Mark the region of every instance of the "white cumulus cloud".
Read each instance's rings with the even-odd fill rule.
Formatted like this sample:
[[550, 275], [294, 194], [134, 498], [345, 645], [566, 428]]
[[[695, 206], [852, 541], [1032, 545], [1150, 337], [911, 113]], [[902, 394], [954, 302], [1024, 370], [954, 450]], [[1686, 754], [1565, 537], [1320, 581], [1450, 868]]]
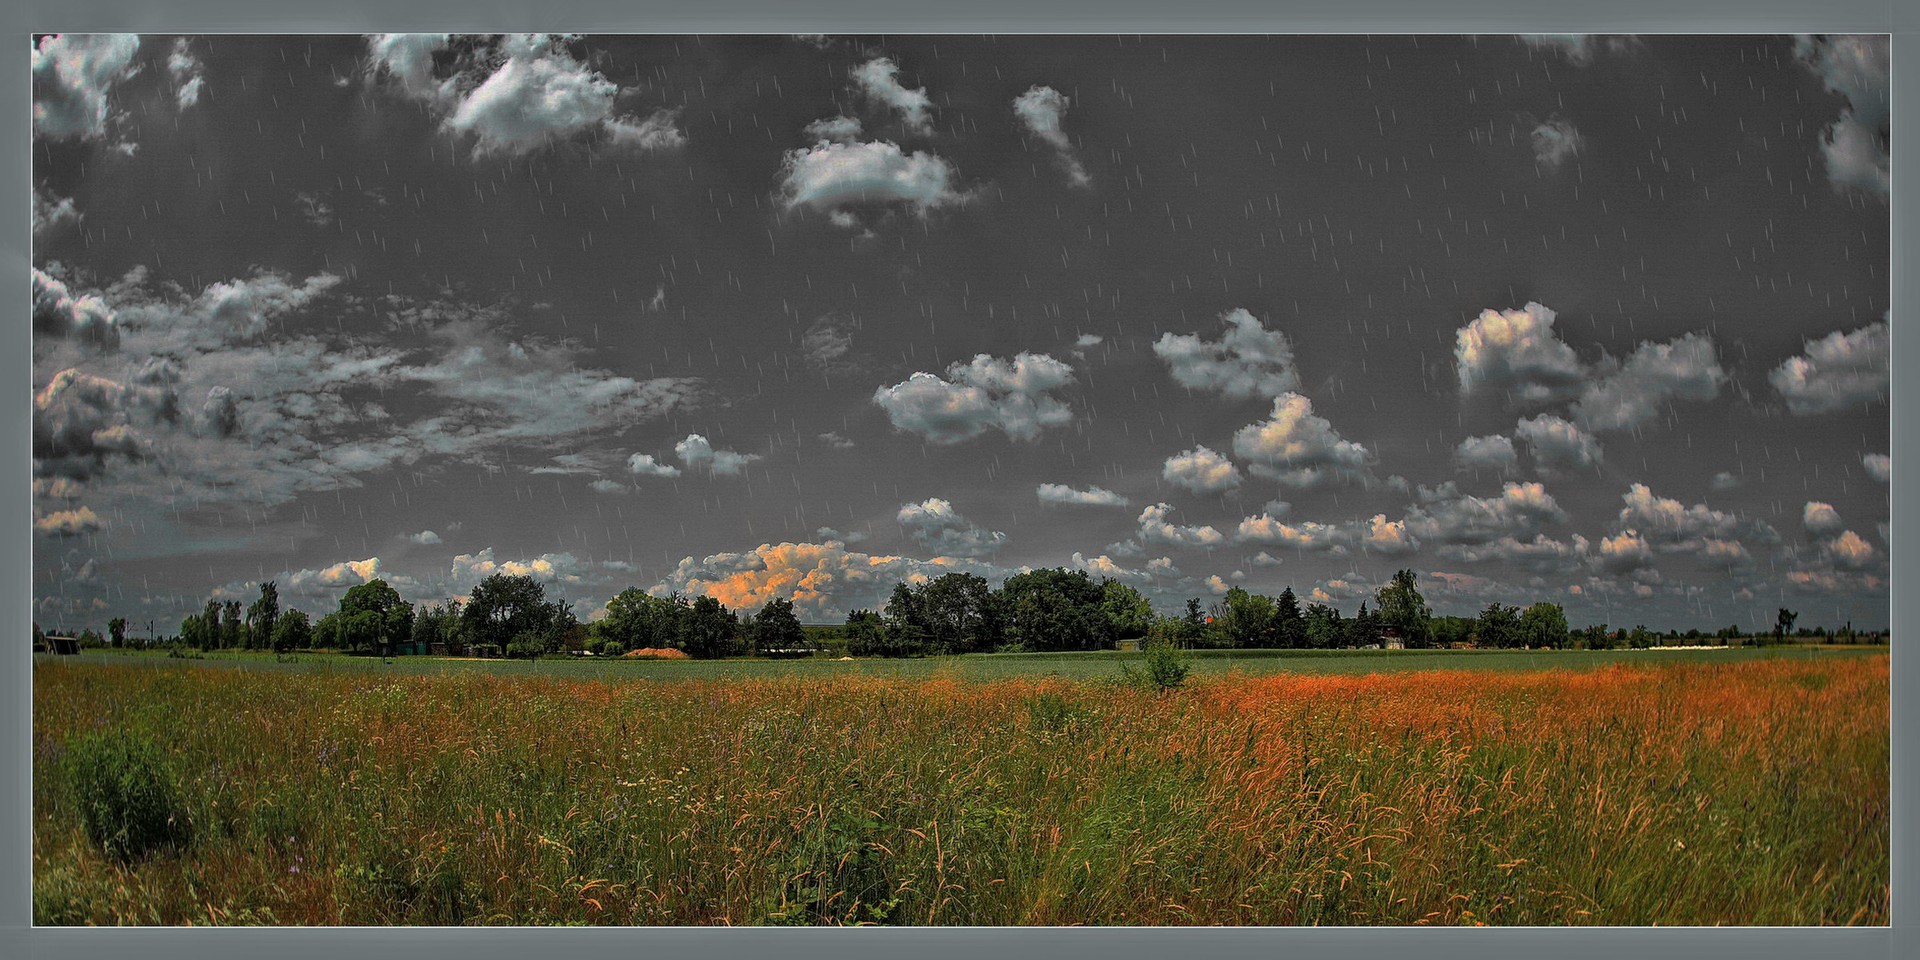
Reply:
[[924, 88], [906, 88], [898, 79], [899, 68], [891, 59], [880, 56], [850, 70], [857, 90], [867, 97], [900, 112], [903, 123], [911, 132], [923, 134], [931, 131], [931, 101]]
[[[691, 432], [685, 439], [674, 444], [675, 453], [688, 468], [704, 468], [716, 476], [736, 476], [742, 473], [747, 464], [760, 459], [758, 455], [741, 453], [715, 448], [705, 436]], [[634, 461], [629, 459], [629, 468], [633, 469]]]
[[1703, 401], [1713, 399], [1729, 377], [1719, 364], [1712, 340], [1699, 334], [1689, 334], [1666, 343], [1643, 342], [1623, 363], [1600, 371], [1586, 384], [1572, 410], [1574, 420], [1588, 430], [1626, 429], [1655, 418], [1665, 405], [1675, 400]]
[[1829, 504], [1817, 501], [1807, 501], [1803, 509], [1803, 527], [1810, 535], [1821, 536], [1835, 534], [1844, 529], [1845, 524], [1835, 508]]
[[1601, 447], [1596, 440], [1565, 419], [1551, 415], [1544, 414], [1516, 422], [1516, 436], [1526, 442], [1537, 467], [1547, 472], [1582, 469], [1600, 462], [1602, 455]]
[[1814, 415], [1856, 408], [1886, 400], [1890, 376], [1890, 335], [1887, 323], [1877, 322], [1848, 333], [1836, 331], [1819, 340], [1806, 342], [1804, 355], [1789, 358], [1770, 373], [1769, 380], [1795, 415]]
[[1878, 482], [1885, 483], [1890, 482], [1890, 456], [1883, 454], [1867, 454], [1862, 457], [1863, 466], [1870, 478]]
[[110, 116], [110, 91], [113, 86], [134, 72], [133, 58], [139, 46], [139, 37], [128, 34], [59, 34], [42, 37], [31, 53], [34, 129], [40, 135], [57, 138], [74, 137], [88, 139], [104, 136]]
[[1037, 495], [1041, 502], [1094, 506], [1126, 507], [1129, 502], [1126, 497], [1097, 486], [1093, 486], [1083, 492], [1065, 484], [1043, 483], [1038, 486]]
[[1555, 117], [1536, 125], [1529, 135], [1536, 162], [1548, 167], [1558, 167], [1567, 160], [1578, 155], [1584, 143], [1581, 135], [1571, 122], [1563, 118]]
[[1326, 419], [1313, 415], [1311, 401], [1305, 396], [1289, 392], [1275, 398], [1270, 419], [1241, 428], [1234, 436], [1233, 451], [1257, 474], [1294, 486], [1310, 487], [1330, 478], [1364, 475], [1373, 457], [1365, 446], [1342, 438]]
[[1163, 468], [1163, 478], [1168, 482], [1197, 494], [1217, 493], [1238, 487], [1242, 480], [1237, 467], [1225, 457], [1204, 446], [1196, 447], [1166, 459]]
[[1512, 440], [1507, 435], [1492, 435], [1470, 437], [1462, 441], [1454, 450], [1454, 461], [1457, 467], [1467, 471], [1486, 469], [1505, 471], [1513, 469], [1517, 464], [1517, 454]]
[[1855, 187], [1885, 199], [1890, 183], [1890, 40], [1886, 35], [1838, 35], [1800, 38], [1796, 43], [1796, 53], [1805, 66], [1822, 79], [1828, 90], [1846, 97], [1848, 106], [1826, 130], [1821, 143], [1830, 182], [1837, 189]]
[[1237, 397], [1274, 396], [1294, 390], [1300, 385], [1290, 342], [1280, 330], [1267, 331], [1258, 319], [1241, 307], [1221, 315], [1227, 330], [1218, 341], [1208, 341], [1196, 334], [1164, 333], [1153, 345], [1154, 353], [1167, 363], [1175, 381], [1191, 389], [1210, 390]]
[[1035, 85], [1013, 100], [1013, 111], [1028, 131], [1053, 149], [1056, 159], [1072, 185], [1081, 187], [1090, 186], [1090, 178], [1074, 152], [1072, 142], [1061, 127], [1071, 100], [1050, 86]]
[[1454, 352], [1457, 373], [1462, 390], [1469, 393], [1484, 389], [1509, 390], [1523, 403], [1538, 404], [1565, 399], [1577, 393], [1587, 374], [1572, 348], [1558, 338], [1553, 328], [1556, 312], [1537, 302], [1528, 302], [1522, 310], [1485, 310], [1466, 326], [1457, 331]]
[[998, 551], [1008, 540], [1004, 532], [986, 530], [957, 512], [949, 501], [936, 497], [917, 503], [904, 504], [898, 511], [897, 519], [914, 540], [937, 555], [960, 557], [982, 557]]
[[872, 400], [885, 411], [895, 427], [923, 436], [934, 443], [955, 443], [973, 438], [991, 429], [999, 429], [1012, 439], [1032, 441], [1045, 428], [1062, 426], [1072, 421], [1071, 409], [1052, 393], [1074, 381], [1072, 367], [1047, 355], [1022, 352], [1010, 361], [981, 354], [966, 363], [956, 362], [948, 367], [945, 377], [918, 371], [906, 381], [877, 389]]
[[895, 143], [884, 141], [858, 142], [821, 141], [811, 146], [789, 151], [783, 159], [781, 178], [783, 199], [788, 208], [806, 206], [825, 211], [871, 204], [905, 203], [921, 214], [936, 208], [961, 202], [965, 197], [958, 184], [958, 172], [950, 162], [935, 154], [923, 151], [905, 152]]
[[1212, 526], [1183, 526], [1171, 523], [1168, 518], [1174, 510], [1170, 504], [1156, 503], [1145, 508], [1138, 518], [1138, 538], [1143, 543], [1158, 543], [1194, 547], [1210, 547], [1223, 544], [1227, 538]]
[[627, 461], [628, 468], [634, 475], [673, 478], [681, 475], [681, 470], [673, 465], [659, 462], [652, 454], [635, 453]]
[[677, 126], [678, 111], [662, 107], [643, 119], [627, 116], [608, 118], [603, 124], [611, 144], [644, 152], [676, 149], [687, 142], [686, 134]]

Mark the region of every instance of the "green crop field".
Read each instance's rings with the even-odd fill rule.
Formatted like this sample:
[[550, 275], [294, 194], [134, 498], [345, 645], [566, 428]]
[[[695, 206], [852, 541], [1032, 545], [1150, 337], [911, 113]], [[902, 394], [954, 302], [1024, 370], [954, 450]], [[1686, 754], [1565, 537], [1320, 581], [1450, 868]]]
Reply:
[[[284, 657], [262, 652], [216, 651], [189, 658], [169, 658], [164, 653], [108, 651], [58, 659], [84, 663], [134, 663], [156, 666], [187, 666], [295, 671], [360, 670], [404, 675], [476, 673], [614, 680], [635, 679], [656, 680], [857, 676], [895, 678], [949, 677], [973, 680], [1025, 677], [1088, 679], [1119, 676], [1121, 665], [1139, 661], [1140, 654], [1105, 652], [989, 654], [899, 659], [862, 658], [844, 661], [825, 657], [794, 659], [656, 660], [632, 658], [552, 658], [528, 660], [399, 657], [388, 659], [327, 653], [307, 653]], [[1883, 646], [1802, 645], [1672, 650], [1422, 650], [1400, 651], [1328, 650], [1199, 650], [1187, 652], [1195, 674], [1366, 673], [1445, 669], [1495, 670], [1592, 669], [1604, 666], [1743, 662], [1755, 659], [1811, 659], [1882, 654]]]

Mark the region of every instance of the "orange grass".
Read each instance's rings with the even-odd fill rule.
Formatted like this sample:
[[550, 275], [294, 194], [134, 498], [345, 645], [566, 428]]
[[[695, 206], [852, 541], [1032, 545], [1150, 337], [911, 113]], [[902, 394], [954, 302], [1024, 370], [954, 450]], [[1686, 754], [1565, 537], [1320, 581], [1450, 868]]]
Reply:
[[[1459, 671], [1343, 676], [1215, 677], [1166, 697], [1093, 681], [833, 678], [621, 683], [475, 675], [375, 679], [352, 673], [279, 674], [46, 663], [35, 668], [34, 896], [37, 923], [1142, 924], [1880, 924], [1889, 917], [1888, 658], [1509, 673]], [[61, 759], [68, 738], [102, 728], [162, 743], [180, 780], [195, 837], [188, 846], [120, 866], [89, 846], [64, 792]]]

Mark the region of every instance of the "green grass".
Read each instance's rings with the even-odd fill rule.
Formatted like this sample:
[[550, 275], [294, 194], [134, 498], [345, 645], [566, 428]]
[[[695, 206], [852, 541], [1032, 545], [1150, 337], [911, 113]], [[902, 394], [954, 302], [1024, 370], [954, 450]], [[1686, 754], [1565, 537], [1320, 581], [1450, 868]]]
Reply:
[[[141, 663], [150, 665], [295, 671], [358, 670], [398, 675], [489, 674], [587, 679], [687, 680], [857, 676], [905, 679], [939, 677], [974, 680], [1032, 677], [1086, 679], [1119, 677], [1122, 664], [1138, 663], [1144, 654], [1107, 651], [970, 655], [908, 659], [796, 659], [693, 661], [618, 659], [471, 660], [416, 656], [390, 659], [317, 652], [282, 658], [269, 652], [213, 651], [196, 658], [170, 658], [160, 651], [106, 651], [59, 659], [82, 663]], [[1525, 671], [1556, 669], [1588, 670], [1619, 664], [1737, 663], [1765, 659], [1821, 659], [1882, 654], [1886, 647], [1864, 646], [1795, 645], [1781, 647], [1683, 650], [1537, 651], [1493, 650], [1376, 651], [1354, 650], [1188, 650], [1194, 676], [1217, 676], [1235, 672], [1254, 675], [1278, 673], [1349, 674], [1454, 669]]]

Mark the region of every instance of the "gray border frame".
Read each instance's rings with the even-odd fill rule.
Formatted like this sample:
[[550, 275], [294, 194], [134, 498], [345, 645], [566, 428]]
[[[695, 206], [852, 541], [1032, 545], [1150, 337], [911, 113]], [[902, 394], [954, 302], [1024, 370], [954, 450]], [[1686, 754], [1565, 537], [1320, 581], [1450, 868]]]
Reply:
[[[1920, 89], [1903, 65], [1920, 55], [1920, 5], [1887, 0], [1611, 0], [1602, 5], [1516, 0], [1305, 0], [1281, 10], [1259, 0], [1087, 0], [978, 0], [931, 9], [907, 9], [896, 0], [599, 0], [406, 0], [342, 0], [300, 7], [282, 0], [25, 0], [0, 6], [10, 41], [0, 48], [0, 88], [11, 93], [0, 116], [16, 132], [30, 128], [29, 33], [52, 30], [187, 33], [355, 33], [367, 30], [526, 29], [666, 33], [1502, 33], [1525, 32], [1770, 33], [1819, 32], [1891, 33], [1894, 50], [1892, 246], [1896, 266], [1914, 250], [1913, 229], [1920, 221], [1920, 190], [1905, 189], [1920, 149]], [[1117, 958], [1160, 956], [1175, 950], [1209, 956], [1249, 956], [1298, 951], [1433, 958], [1557, 955], [1564, 960], [1625, 954], [1714, 958], [1920, 956], [1914, 909], [1915, 830], [1895, 829], [1892, 839], [1893, 926], [1873, 929], [1446, 929], [1402, 928], [757, 930], [651, 929], [72, 929], [31, 927], [31, 666], [20, 658], [0, 687], [0, 770], [17, 772], [0, 778], [0, 955], [38, 958], [256, 956], [335, 958], [340, 954], [517, 957], [532, 951], [705, 953], [718, 956], [898, 956], [977, 958], [984, 950], [1024, 953], [1098, 951]], [[28, 403], [0, 404], [0, 443], [22, 458], [0, 474], [0, 501], [16, 504], [0, 516], [9, 549], [0, 552], [0, 613], [23, 634], [31, 617], [30, 414]], [[0, 235], [0, 273], [23, 279], [31, 262], [29, 195], [31, 138], [23, 138], [0, 158], [0, 221], [20, 225]], [[1914, 657], [1893, 655], [1892, 820], [1916, 825], [1914, 739], [1902, 730], [1913, 718]], [[1896, 377], [1892, 386], [1891, 446], [1896, 454], [1920, 449], [1920, 420], [1907, 410], [1915, 395]], [[2, 334], [21, 384], [31, 385], [30, 325], [12, 319]], [[1919, 485], [1904, 468], [1889, 521], [1898, 541], [1916, 542], [1916, 515], [1902, 508]], [[1893, 558], [1891, 620], [1901, 623], [1916, 605], [1904, 557]], [[1895, 269], [1891, 297], [1897, 311], [1920, 301], [1920, 271]], [[1920, 344], [1895, 322], [1894, 369], [1920, 368]]]

